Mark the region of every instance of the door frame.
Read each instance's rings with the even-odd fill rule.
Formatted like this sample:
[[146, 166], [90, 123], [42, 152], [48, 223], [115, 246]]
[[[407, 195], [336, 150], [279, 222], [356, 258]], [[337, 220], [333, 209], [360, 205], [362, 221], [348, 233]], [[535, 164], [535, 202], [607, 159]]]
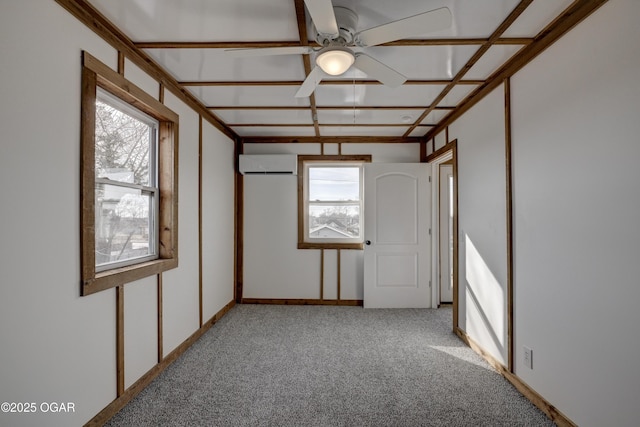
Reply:
[[458, 263], [459, 259], [458, 252], [458, 175], [457, 152], [457, 140], [453, 140], [440, 149], [434, 152], [426, 158], [427, 163], [431, 164], [432, 188], [432, 222], [431, 226], [432, 232], [432, 308], [438, 308], [440, 298], [439, 293], [440, 255], [439, 247], [440, 243], [439, 223], [439, 211], [440, 184], [439, 165], [452, 159], [454, 184], [453, 193], [453, 294], [452, 312], [453, 330], [456, 331], [458, 327]]

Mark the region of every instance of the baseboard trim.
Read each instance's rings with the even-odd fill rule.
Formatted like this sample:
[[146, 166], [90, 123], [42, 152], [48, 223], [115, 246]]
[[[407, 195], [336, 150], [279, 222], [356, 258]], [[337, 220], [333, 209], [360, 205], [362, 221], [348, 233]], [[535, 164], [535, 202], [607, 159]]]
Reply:
[[455, 328], [455, 334], [473, 350], [481, 356], [495, 369], [504, 377], [522, 394], [551, 419], [555, 423], [560, 427], [577, 427], [577, 425], [551, 404], [516, 375], [508, 371], [506, 367], [494, 357], [485, 350], [477, 343], [464, 331], [459, 328]]
[[363, 306], [363, 300], [342, 300], [308, 299], [272, 299], [250, 298], [243, 298], [241, 302], [243, 304], [263, 304], [286, 305], [316, 305], [339, 306]]
[[232, 308], [235, 306], [235, 301], [231, 301], [182, 343], [166, 356], [126, 390], [122, 395], [113, 401], [84, 425], [85, 427], [102, 426], [118, 412], [147, 386], [165, 369], [181, 355], [219, 320]]

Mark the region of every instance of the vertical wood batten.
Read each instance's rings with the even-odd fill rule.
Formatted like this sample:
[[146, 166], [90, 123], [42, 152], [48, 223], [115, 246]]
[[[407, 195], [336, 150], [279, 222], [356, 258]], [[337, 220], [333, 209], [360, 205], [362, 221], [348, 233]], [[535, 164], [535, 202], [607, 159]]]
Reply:
[[157, 360], [159, 364], [162, 361], [164, 356], [163, 349], [163, 277], [162, 273], [157, 275], [157, 339], [158, 337], [157, 344], [158, 345], [157, 352]]
[[325, 253], [324, 249], [321, 249], [320, 252], [320, 301], [324, 300], [324, 273], [325, 263], [324, 261], [325, 257]]
[[116, 373], [117, 397], [122, 396], [125, 390], [125, 377], [124, 366], [125, 362], [124, 335], [124, 286], [117, 286], [116, 289]]
[[337, 248], [337, 301], [341, 301], [341, 250]]
[[199, 310], [199, 326], [203, 326], [203, 246], [202, 226], [203, 222], [202, 209], [203, 184], [202, 180], [203, 154], [203, 119], [201, 115], [199, 115], [198, 132], [199, 130], [198, 151], [198, 273]]
[[506, 243], [507, 247], [507, 338], [508, 360], [508, 371], [514, 373], [514, 353], [513, 330], [513, 320], [514, 308], [513, 304], [514, 286], [513, 280], [514, 276], [513, 265], [513, 196], [512, 173], [512, 148], [511, 115], [511, 91], [510, 78], [505, 78], [504, 83], [505, 109], [505, 153], [506, 195], [506, 231], [507, 239]]

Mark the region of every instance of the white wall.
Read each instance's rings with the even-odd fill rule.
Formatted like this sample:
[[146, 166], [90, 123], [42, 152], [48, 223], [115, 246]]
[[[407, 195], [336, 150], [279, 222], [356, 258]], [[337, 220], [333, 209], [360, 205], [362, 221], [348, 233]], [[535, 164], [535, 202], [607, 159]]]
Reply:
[[[255, 176], [244, 176], [244, 269], [243, 298], [292, 299], [320, 299], [321, 259], [320, 250], [297, 249], [297, 176]], [[358, 144], [342, 144], [342, 154], [371, 154], [373, 162], [419, 162], [419, 144]], [[340, 299], [363, 299], [362, 250], [342, 250], [340, 254]], [[288, 153], [303, 154], [321, 154], [320, 144], [245, 144], [244, 151], [248, 154]], [[324, 264], [324, 299], [337, 299], [337, 251], [326, 250]], [[327, 144], [324, 154], [338, 154], [337, 145]]]
[[[640, 28], [636, 23], [640, 12], [640, 2], [633, 0], [614, 0], [607, 3], [512, 78], [512, 122], [514, 209], [514, 304], [515, 374], [579, 426], [636, 426], [640, 376], [636, 361], [640, 350], [640, 313], [636, 306], [640, 298], [638, 254], [640, 250], [640, 203], [638, 159], [640, 155], [640, 86], [636, 78], [640, 67]], [[506, 323], [502, 302], [506, 273], [504, 138], [503, 88], [499, 88], [450, 126], [450, 139], [458, 138], [459, 184], [461, 327], [500, 361], [507, 355], [487, 332], [487, 324]], [[477, 304], [468, 295], [470, 254], [479, 262], [478, 284], [483, 293]], [[522, 346], [533, 348], [533, 371], [524, 366]]]
[[[115, 291], [111, 289], [80, 298], [80, 127], [81, 51], [85, 50], [115, 70], [117, 63], [117, 52], [52, 0], [32, 0], [28, 2], [3, 2], [0, 17], [0, 130], [0, 237], [0, 402], [36, 402], [74, 402], [76, 412], [64, 414], [0, 414], [0, 425], [23, 426], [41, 425], [56, 426], [82, 425], [116, 398]], [[168, 106], [180, 114], [180, 266], [165, 277], [165, 351], [169, 351], [198, 328], [197, 173], [198, 136], [197, 115], [167, 93]], [[125, 385], [130, 385], [155, 364], [157, 354], [155, 278], [147, 278], [125, 286]], [[206, 282], [206, 313], [210, 314], [231, 300], [233, 270], [232, 239], [226, 231], [219, 240], [209, 239], [205, 262], [217, 269], [217, 274]], [[207, 179], [203, 185], [208, 195], [225, 204], [233, 193], [233, 161], [223, 166], [221, 158], [230, 159], [233, 144], [216, 130], [208, 129], [204, 138], [206, 161], [215, 161], [214, 166], [206, 165]], [[233, 230], [233, 204], [212, 208], [209, 202], [204, 221], [209, 230]], [[158, 84], [127, 60], [124, 76], [157, 98]]]
[[459, 327], [505, 365], [508, 357], [506, 313], [507, 301], [506, 209], [505, 146], [504, 91], [501, 85], [448, 128], [450, 140], [457, 139], [458, 155], [458, 195], [459, 287]]
[[[580, 426], [637, 425], [640, 390], [640, 370], [637, 365], [640, 343], [639, 279], [640, 228], [637, 223], [640, 213], [640, 170], [636, 162], [640, 156], [640, 85], [637, 78], [640, 65], [640, 25], [640, 3], [635, 0], [615, 0], [607, 3], [513, 78], [513, 119], [515, 262], [515, 323], [516, 373]], [[522, 363], [521, 351], [523, 344], [533, 349], [534, 371], [525, 368]]]

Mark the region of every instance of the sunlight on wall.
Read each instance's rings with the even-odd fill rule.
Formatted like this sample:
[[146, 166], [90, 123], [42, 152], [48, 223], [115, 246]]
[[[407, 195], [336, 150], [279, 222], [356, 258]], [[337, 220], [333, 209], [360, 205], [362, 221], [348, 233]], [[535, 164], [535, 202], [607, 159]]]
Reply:
[[465, 234], [465, 251], [466, 283], [465, 290], [467, 297], [466, 309], [467, 313], [467, 332], [475, 339], [483, 343], [487, 343], [486, 337], [491, 339], [502, 355], [505, 345], [505, 297], [503, 288], [498, 281], [471, 240], [469, 236]]

